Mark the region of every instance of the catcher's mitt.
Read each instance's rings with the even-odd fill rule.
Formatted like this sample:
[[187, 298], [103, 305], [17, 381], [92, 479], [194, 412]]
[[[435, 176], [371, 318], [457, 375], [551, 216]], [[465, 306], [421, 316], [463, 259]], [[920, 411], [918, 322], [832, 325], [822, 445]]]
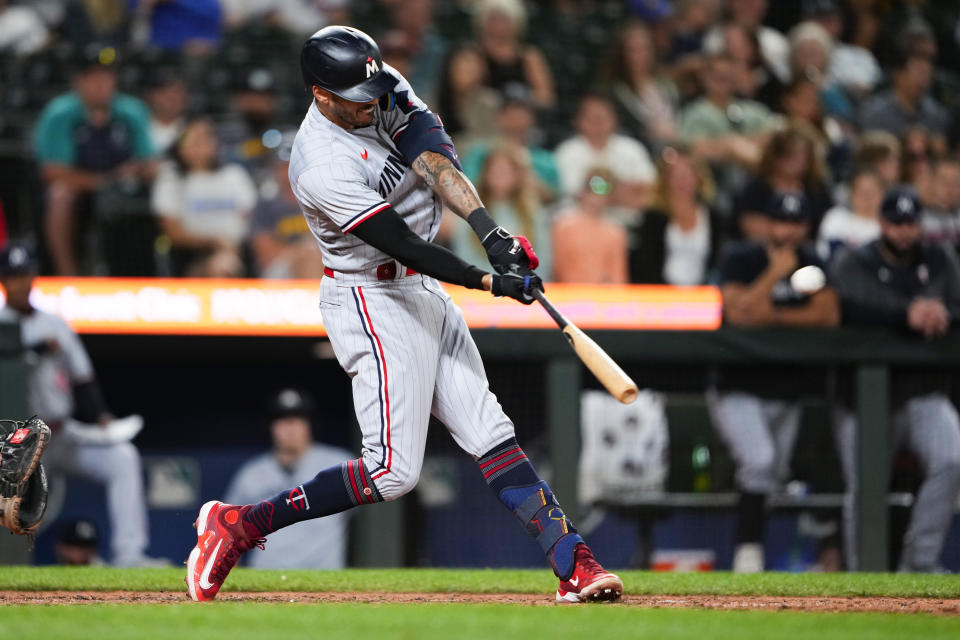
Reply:
[[0, 523], [16, 534], [32, 535], [42, 520], [47, 504], [48, 489], [46, 476], [40, 461], [44, 449], [50, 440], [51, 432], [48, 426], [36, 416], [26, 421], [0, 420]]

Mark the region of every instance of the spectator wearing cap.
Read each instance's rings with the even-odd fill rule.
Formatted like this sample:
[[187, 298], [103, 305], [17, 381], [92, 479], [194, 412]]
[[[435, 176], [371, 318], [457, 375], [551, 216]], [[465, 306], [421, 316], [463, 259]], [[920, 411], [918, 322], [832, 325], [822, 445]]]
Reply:
[[861, 130], [883, 130], [902, 138], [912, 127], [922, 127], [934, 137], [936, 149], [942, 150], [945, 146], [949, 123], [949, 115], [945, 108], [929, 94], [934, 69], [933, 60], [927, 55], [908, 51], [898, 57], [893, 68], [891, 88], [866, 99], [859, 110], [857, 122]]
[[[736, 466], [736, 484], [740, 492], [733, 570], [739, 572], [763, 571], [764, 566], [763, 545], [767, 496], [780, 488], [789, 475], [789, 465], [800, 419], [800, 398], [807, 393], [824, 394], [822, 373], [797, 366], [786, 369], [774, 366], [722, 367], [712, 371], [712, 384], [707, 396], [710, 415], [714, 426], [728, 446]], [[770, 220], [766, 241], [741, 243], [730, 247], [721, 259], [718, 268], [725, 325], [739, 328], [788, 327], [833, 327], [839, 323], [840, 315], [835, 291], [825, 282], [824, 267], [815, 250], [807, 241], [810, 217], [803, 193], [774, 193], [765, 210]], [[803, 288], [792, 275], [804, 267], [811, 277]]]
[[145, 96], [150, 112], [150, 135], [155, 153], [161, 155], [167, 152], [182, 132], [186, 123], [187, 93], [185, 82], [171, 69], [159, 69], [150, 75]]
[[562, 191], [564, 196], [575, 196], [581, 192], [591, 170], [595, 168], [601, 168], [611, 173], [616, 180], [617, 190], [613, 195], [612, 203], [632, 213], [640, 210], [645, 205], [649, 189], [656, 179], [656, 170], [646, 149], [639, 141], [617, 132], [618, 123], [614, 107], [608, 98], [600, 94], [588, 93], [581, 98], [574, 123], [576, 133], [558, 146], [555, 153]]
[[559, 215], [553, 224], [552, 237], [554, 265], [553, 279], [558, 282], [609, 284], [625, 284], [628, 280], [627, 255], [627, 236], [624, 227], [612, 217], [610, 211], [612, 194], [616, 188], [616, 177], [606, 168], [595, 168], [588, 171], [575, 207]]
[[105, 563], [98, 553], [100, 538], [96, 525], [88, 519], [74, 519], [64, 523], [61, 527], [54, 544], [54, 550], [58, 564], [69, 566], [103, 566]]
[[274, 155], [273, 164], [273, 181], [262, 186], [259, 198], [252, 214], [250, 240], [259, 276], [265, 278], [293, 278], [318, 279], [323, 276], [322, 254], [317, 246], [290, 185], [288, 174], [290, 150], [295, 132], [288, 132]]
[[153, 151], [149, 128], [149, 110], [139, 99], [117, 92], [116, 50], [92, 45], [84, 50], [81, 65], [73, 75], [73, 91], [53, 99], [43, 110], [34, 129], [34, 148], [46, 189], [46, 208], [43, 226], [47, 250], [57, 275], [77, 275], [81, 269], [78, 254], [78, 216], [92, 210], [92, 195], [99, 189], [108, 187], [112, 181], [150, 179], [155, 168], [150, 161]]
[[248, 170], [258, 186], [272, 178], [272, 163], [275, 152], [282, 142], [282, 130], [287, 128], [278, 115], [278, 109], [276, 79], [272, 72], [265, 68], [255, 68], [244, 72], [231, 101], [231, 112], [218, 124], [216, 132], [220, 143], [221, 160], [225, 163], [238, 163]]
[[213, 125], [208, 119], [200, 117], [190, 121], [169, 152], [172, 159], [161, 168], [151, 194], [151, 206], [169, 242], [170, 272], [175, 276], [202, 277], [237, 277], [245, 273], [241, 250], [248, 236], [251, 212], [257, 201], [257, 189], [246, 170], [238, 164], [221, 164], [218, 158], [218, 142]]
[[148, 525], [140, 453], [130, 441], [107, 442], [99, 441], [89, 442], [71, 428], [77, 422], [108, 427], [114, 419], [103, 398], [89, 357], [79, 337], [61, 317], [32, 306], [31, 294], [38, 266], [32, 251], [22, 243], [10, 243], [0, 251], [0, 281], [6, 297], [6, 305], [0, 309], [0, 321], [19, 325], [25, 360], [28, 370], [27, 385], [29, 410], [51, 426], [53, 436], [45, 451], [43, 462], [50, 477], [61, 474], [89, 479], [105, 486], [110, 528], [111, 564], [118, 566], [160, 566], [160, 561], [144, 555], [148, 544]]
[[[283, 389], [273, 397], [270, 404], [270, 435], [272, 442], [272, 450], [258, 456], [241, 466], [232, 479], [225, 497], [227, 502], [235, 504], [254, 504], [287, 488], [312, 479], [318, 468], [327, 468], [338, 463], [350, 455], [344, 450], [312, 441], [311, 422], [315, 409], [313, 399], [305, 392], [298, 389]], [[251, 567], [275, 569], [341, 569], [347, 564], [347, 514], [341, 513], [309, 521], [298, 527], [291, 527], [271, 535], [271, 543], [266, 550], [253, 550], [247, 556]]]
[[[881, 208], [881, 237], [855, 250], [843, 252], [835, 261], [832, 274], [842, 303], [844, 323], [858, 325], [879, 325], [910, 332], [930, 341], [960, 325], [960, 263], [950, 247], [922, 243], [922, 204], [912, 191], [897, 188], [887, 193]], [[918, 458], [925, 478], [916, 493], [899, 563], [900, 571], [931, 572], [940, 570], [940, 556], [953, 516], [960, 488], [960, 419], [948, 396], [952, 380], [942, 372], [910, 371], [909, 376], [893, 376], [890, 429], [891, 453], [906, 445]], [[844, 507], [845, 538], [848, 568], [855, 571], [859, 566], [855, 551], [858, 526], [852, 492], [857, 483], [855, 456], [857, 429], [855, 417], [849, 408], [838, 408], [835, 417], [836, 440], [848, 492]]]

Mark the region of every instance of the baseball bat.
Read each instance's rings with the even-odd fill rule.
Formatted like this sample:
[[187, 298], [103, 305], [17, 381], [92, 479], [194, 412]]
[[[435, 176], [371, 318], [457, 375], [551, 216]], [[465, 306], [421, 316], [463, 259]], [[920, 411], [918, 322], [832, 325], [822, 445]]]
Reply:
[[636, 384], [607, 353], [581, 330], [564, 316], [549, 300], [542, 291], [534, 289], [533, 295], [557, 324], [579, 358], [611, 394], [622, 403], [630, 404], [638, 397], [638, 389]]

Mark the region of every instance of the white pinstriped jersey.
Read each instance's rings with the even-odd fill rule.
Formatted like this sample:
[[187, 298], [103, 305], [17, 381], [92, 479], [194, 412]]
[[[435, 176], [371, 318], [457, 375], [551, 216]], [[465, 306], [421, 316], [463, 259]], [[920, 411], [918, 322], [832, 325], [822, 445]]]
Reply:
[[311, 230], [321, 248], [325, 266], [339, 272], [350, 273], [367, 270], [390, 260], [389, 256], [348, 233], [357, 225], [391, 205], [418, 236], [430, 242], [435, 235], [441, 219], [441, 203], [429, 186], [405, 164], [392, 140], [405, 128], [411, 113], [428, 107], [416, 97], [407, 81], [387, 64], [383, 70], [401, 78], [393, 93], [407, 102], [386, 112], [378, 105], [371, 126], [348, 131], [329, 121], [312, 102], [293, 143], [289, 171], [290, 182]]

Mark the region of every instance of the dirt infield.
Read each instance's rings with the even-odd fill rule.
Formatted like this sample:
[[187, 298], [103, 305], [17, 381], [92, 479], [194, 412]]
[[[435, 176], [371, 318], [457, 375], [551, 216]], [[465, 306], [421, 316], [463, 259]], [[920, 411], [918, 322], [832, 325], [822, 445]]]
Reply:
[[[842, 612], [920, 613], [948, 616], [960, 616], [960, 599], [868, 597], [802, 597], [686, 595], [682, 596], [658, 595], [628, 595], [617, 605], [644, 608], [682, 608], [701, 609]], [[550, 596], [529, 594], [404, 593], [374, 592], [340, 593], [334, 592], [224, 592], [217, 598], [222, 601], [319, 603], [330, 602], [403, 603], [503, 603], [533, 606], [554, 605]], [[149, 603], [178, 603], [187, 599], [186, 593], [171, 592], [104, 591], [0, 591], [0, 604], [32, 604]]]

